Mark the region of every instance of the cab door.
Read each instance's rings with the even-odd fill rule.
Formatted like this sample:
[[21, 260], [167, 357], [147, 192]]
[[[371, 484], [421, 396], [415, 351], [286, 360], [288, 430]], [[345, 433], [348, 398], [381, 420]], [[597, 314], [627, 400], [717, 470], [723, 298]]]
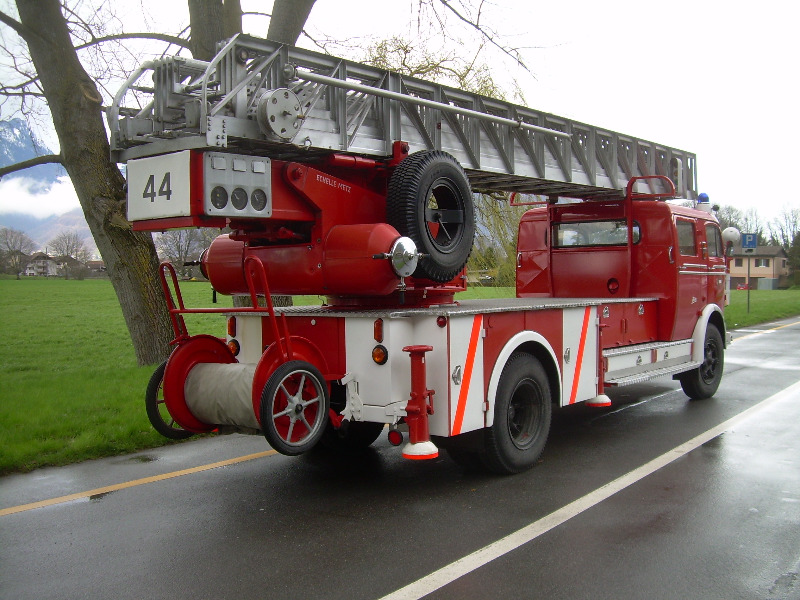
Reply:
[[703, 255], [707, 253], [704, 228], [697, 219], [675, 215], [675, 225], [676, 245], [675, 250], [678, 275], [676, 306], [676, 320], [672, 340], [691, 338], [699, 311], [707, 303], [708, 291], [709, 264]]
[[708, 267], [707, 288], [708, 302], [717, 304], [720, 308], [724, 307], [726, 269], [726, 261], [724, 253], [724, 248], [719, 227], [716, 223], [706, 221], [704, 225], [704, 239], [701, 245], [701, 251], [705, 254], [704, 259]]

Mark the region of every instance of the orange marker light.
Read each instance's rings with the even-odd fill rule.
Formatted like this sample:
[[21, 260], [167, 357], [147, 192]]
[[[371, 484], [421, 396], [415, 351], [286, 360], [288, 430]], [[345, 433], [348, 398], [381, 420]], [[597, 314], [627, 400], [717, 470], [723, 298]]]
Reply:
[[382, 365], [386, 363], [388, 359], [388, 350], [383, 346], [379, 344], [373, 348], [372, 353], [372, 358], [375, 363], [379, 365]]

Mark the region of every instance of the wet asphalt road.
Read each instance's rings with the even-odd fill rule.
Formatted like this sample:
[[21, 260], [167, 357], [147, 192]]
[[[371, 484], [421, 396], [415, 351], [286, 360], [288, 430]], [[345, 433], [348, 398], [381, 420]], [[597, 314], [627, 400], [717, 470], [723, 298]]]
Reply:
[[[143, 453], [0, 479], [0, 598], [345, 598], [491, 598], [800, 598], [800, 322], [797, 318], [736, 333], [737, 341], [728, 349], [724, 381], [714, 399], [688, 402], [676, 382], [666, 379], [613, 391], [611, 409], [573, 408], [556, 412], [552, 432], [539, 466], [514, 477], [497, 477], [461, 469], [444, 456], [431, 462], [406, 461], [383, 439], [359, 460], [271, 455], [263, 438], [234, 436], [206, 439]], [[164, 479], [159, 476], [238, 457], [245, 460]], [[74, 494], [74, 499], [14, 512], [9, 509]], [[133, 481], [132, 487], [112, 486]]]

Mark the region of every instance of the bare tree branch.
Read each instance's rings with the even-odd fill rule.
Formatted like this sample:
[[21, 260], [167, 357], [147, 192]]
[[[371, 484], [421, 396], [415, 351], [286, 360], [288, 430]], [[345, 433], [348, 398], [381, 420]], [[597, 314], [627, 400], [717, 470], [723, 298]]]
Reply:
[[16, 32], [21, 37], [26, 41], [34, 36], [42, 41], [47, 41], [43, 37], [36, 32], [25, 26], [0, 10], [0, 22], [8, 26]]
[[32, 96], [38, 98], [44, 98], [44, 94], [38, 92], [24, 91], [11, 91], [4, 88], [0, 86], [0, 96], [7, 97], [19, 97], [24, 98]]
[[90, 41], [74, 47], [78, 51], [104, 42], [117, 40], [130, 39], [150, 39], [164, 42], [176, 45], [183, 48], [189, 49], [189, 42], [182, 38], [175, 36], [164, 34], [146, 32], [126, 33], [115, 34], [94, 38]]
[[0, 94], [9, 94], [16, 90], [24, 90], [28, 86], [34, 83], [38, 80], [38, 77], [32, 77], [21, 83], [14, 85], [4, 85], [0, 84]]
[[63, 164], [63, 157], [59, 154], [52, 154], [35, 157], [31, 159], [3, 167], [0, 167], [0, 177], [35, 166], [45, 164], [56, 163]]
[[476, 30], [489, 42], [514, 60], [527, 71], [530, 72], [530, 69], [525, 65], [520, 56], [519, 52], [514, 49], [503, 46], [496, 41], [493, 32], [487, 31], [480, 23], [481, 8], [483, 3], [481, 2], [479, 7], [477, 20], [474, 22], [464, 16], [455, 8], [451, 5], [450, 0], [439, 0], [444, 6], [463, 22]]

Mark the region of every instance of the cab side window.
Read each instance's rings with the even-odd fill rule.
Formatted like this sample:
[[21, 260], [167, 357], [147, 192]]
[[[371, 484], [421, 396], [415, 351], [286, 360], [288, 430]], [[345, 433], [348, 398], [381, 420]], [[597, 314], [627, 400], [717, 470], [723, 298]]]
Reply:
[[711, 224], [706, 224], [705, 229], [709, 257], [724, 257], [724, 250], [719, 229], [719, 228]]
[[689, 220], [677, 219], [676, 224], [678, 236], [679, 251], [681, 255], [688, 256], [696, 256], [697, 254], [694, 222]]

